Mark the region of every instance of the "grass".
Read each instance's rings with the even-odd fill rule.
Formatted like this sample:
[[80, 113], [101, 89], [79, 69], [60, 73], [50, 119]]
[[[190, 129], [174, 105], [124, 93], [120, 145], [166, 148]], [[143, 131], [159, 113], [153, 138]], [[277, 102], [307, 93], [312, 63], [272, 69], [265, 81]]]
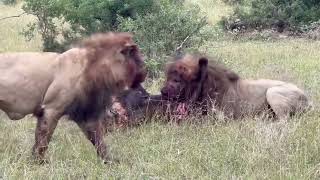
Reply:
[[[39, 36], [37, 36], [33, 39], [32, 40], [27, 42], [21, 33], [28, 23], [33, 22], [35, 21], [35, 17], [34, 17], [30, 15], [22, 15], [21, 17], [17, 18], [10, 18], [2, 20], [0, 20], [0, 34], [1, 32], [0, 41], [0, 52], [4, 52], [25, 51], [39, 51], [41, 48], [41, 41]], [[0, 3], [0, 19], [5, 17], [18, 15], [24, 12], [21, 8], [22, 4], [22, 3], [17, 4], [19, 5], [13, 6], [6, 6]]]
[[[320, 100], [320, 50], [320, 42], [300, 39], [293, 39], [273, 42], [253, 41], [240, 42], [235, 41], [208, 42], [202, 46], [202, 50], [217, 57], [244, 77], [251, 78], [266, 78], [279, 79], [294, 82], [306, 90], [316, 106], [315, 110], [286, 122], [267, 122], [260, 119], [250, 119], [232, 122], [216, 121], [211, 117], [203, 124], [184, 124], [179, 126], [150, 123], [134, 129], [113, 132], [107, 136], [106, 140], [110, 146], [111, 154], [120, 159], [120, 164], [108, 165], [103, 165], [96, 156], [94, 149], [74, 123], [64, 120], [60, 122], [51, 142], [47, 156], [51, 163], [40, 166], [34, 163], [31, 156], [31, 150], [34, 140], [35, 120], [29, 117], [22, 121], [9, 121], [5, 115], [0, 116], [0, 179], [110, 179], [164, 179], [320, 179], [320, 113], [318, 109]], [[21, 18], [0, 21], [0, 51], [36, 51], [40, 49], [40, 39], [26, 43], [18, 33], [26, 23], [32, 21], [33, 17], [25, 16]], [[213, 12], [227, 12], [228, 7], [223, 6], [220, 1], [198, 0], [193, 0], [201, 5], [205, 12], [212, 11], [212, 22], [216, 22], [219, 16]], [[0, 5], [0, 17], [19, 13], [18, 7], [9, 7]], [[151, 87], [152, 92], [156, 91], [158, 86], [156, 84]]]
[[227, 16], [231, 14], [232, 12], [232, 7], [224, 3], [223, 0], [188, 0], [187, 2], [192, 4], [193, 3], [199, 5], [203, 13], [203, 15], [206, 15], [208, 20], [208, 23], [212, 25], [215, 25], [223, 16]]

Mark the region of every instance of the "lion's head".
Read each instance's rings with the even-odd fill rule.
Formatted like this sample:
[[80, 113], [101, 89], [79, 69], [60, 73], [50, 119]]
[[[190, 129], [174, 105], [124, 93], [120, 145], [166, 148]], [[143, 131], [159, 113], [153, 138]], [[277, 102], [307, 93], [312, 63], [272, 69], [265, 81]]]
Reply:
[[166, 70], [166, 81], [161, 91], [162, 96], [166, 97], [171, 100], [182, 101], [188, 100], [185, 98], [191, 98], [193, 90], [195, 90], [199, 83], [201, 76], [201, 72], [207, 69], [208, 60], [204, 57], [196, 59], [192, 55], [187, 55], [181, 58], [174, 59], [174, 62], [168, 63]]
[[[135, 43], [131, 34], [129, 33], [117, 32], [119, 33], [111, 32], [103, 33], [95, 34], [82, 41], [79, 48], [75, 48], [75, 52], [71, 56], [76, 56], [82, 63], [84, 67], [83, 75], [81, 83], [81, 93], [78, 93], [79, 95], [68, 108], [67, 113], [71, 119], [78, 119], [80, 121], [100, 115], [106, 107], [110, 106], [111, 96], [119, 94], [125, 90], [137, 87], [144, 81], [146, 74], [143, 60], [138, 47]], [[83, 63], [80, 58], [84, 59]]]
[[206, 92], [215, 92], [219, 93], [224, 90], [228, 87], [230, 83], [238, 79], [238, 75], [231, 71], [225, 68], [213, 60], [209, 61], [206, 56], [187, 54], [179, 58], [175, 58], [173, 62], [169, 63], [167, 67], [166, 77], [166, 81], [163, 88], [161, 90], [161, 94], [165, 97], [170, 100], [181, 102], [192, 101], [196, 101]]
[[[89, 51], [88, 56], [89, 61], [86, 70], [87, 79], [96, 86], [108, 86], [105, 88], [113, 89], [116, 93], [120, 90], [126, 89], [137, 86], [145, 80], [146, 73], [143, 60], [138, 47], [135, 42], [134, 42], [130, 33], [124, 33], [122, 32], [118, 33], [112, 32], [107, 33], [102, 33], [93, 35], [81, 43], [82, 47], [86, 48]], [[116, 82], [116, 84], [112, 83]]]

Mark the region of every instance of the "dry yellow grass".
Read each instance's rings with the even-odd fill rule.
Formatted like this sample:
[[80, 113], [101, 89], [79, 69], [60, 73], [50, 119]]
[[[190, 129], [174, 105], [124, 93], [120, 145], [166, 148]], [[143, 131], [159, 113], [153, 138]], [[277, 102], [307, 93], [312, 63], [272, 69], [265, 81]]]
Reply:
[[[3, 20], [0, 20], [0, 52], [21, 51], [39, 51], [41, 48], [41, 41], [39, 36], [36, 36], [36, 38], [31, 40], [32, 41], [27, 42], [23, 35], [19, 34], [23, 31], [23, 28], [29, 23], [34, 21], [35, 19], [33, 16], [29, 15], [22, 15], [21, 17], [17, 18], [11, 18]], [[24, 12], [21, 8], [22, 3], [17, 4], [19, 5], [13, 6], [7, 6], [0, 3], [0, 18], [4, 18], [5, 17], [18, 15], [22, 13]]]

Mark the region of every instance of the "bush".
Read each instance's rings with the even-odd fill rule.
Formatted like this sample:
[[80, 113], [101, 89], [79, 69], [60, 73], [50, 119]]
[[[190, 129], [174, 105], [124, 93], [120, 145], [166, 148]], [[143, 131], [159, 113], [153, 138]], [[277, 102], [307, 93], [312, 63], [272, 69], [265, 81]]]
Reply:
[[[281, 32], [284, 28], [289, 27], [292, 29], [297, 29], [301, 26], [320, 20], [320, 1], [316, 0], [285, 0], [287, 1], [279, 0], [268, 0], [264, 1], [258, 0], [251, 0], [249, 1], [239, 1], [238, 5], [236, 6], [234, 15], [232, 19], [234, 20], [239, 19], [245, 24], [250, 27], [255, 28], [266, 28], [275, 27]], [[233, 23], [230, 24], [233, 25]]]
[[[35, 30], [39, 31], [42, 37], [43, 42], [43, 51], [63, 51], [67, 45], [74, 40], [82, 36], [88, 35], [94, 32], [108, 31], [117, 29], [117, 20], [118, 16], [126, 18], [129, 17], [134, 18], [138, 14], [144, 15], [145, 14], [153, 9], [153, 1], [135, 0], [119, 0], [115, 1], [97, 0], [26, 0], [23, 8], [25, 12], [35, 15], [38, 19], [37, 23], [29, 24], [24, 33], [27, 37], [32, 38]], [[63, 37], [58, 39], [59, 35]], [[60, 26], [62, 29], [57, 28]], [[58, 21], [59, 26], [57, 24]]]
[[148, 60], [147, 65], [150, 69], [153, 76], [158, 74], [159, 67], [163, 62], [163, 56], [172, 55], [175, 51], [197, 46], [205, 37], [201, 30], [206, 24], [205, 19], [199, 16], [199, 8], [186, 9], [183, 5], [184, 0], [119, 0], [115, 1], [103, 0], [27, 0], [23, 8], [27, 13], [34, 14], [39, 20], [37, 24], [30, 24], [25, 32], [26, 37], [32, 38], [33, 32], [37, 29], [42, 36], [44, 51], [63, 51], [70, 43], [79, 38], [95, 32], [114, 31], [124, 31], [133, 32], [136, 40]]
[[320, 19], [319, 21], [311, 23], [310, 25], [303, 26], [301, 27], [301, 31], [302, 31], [304, 36], [310, 39], [316, 40], [320, 40]]
[[[136, 21], [130, 18], [126, 19], [121, 18], [120, 20], [119, 30], [124, 31], [134, 32], [136, 39], [143, 51], [146, 56], [151, 59], [156, 59], [161, 62], [156, 64], [161, 66], [163, 61], [159, 59], [165, 59], [164, 56], [171, 55], [175, 53], [181, 49], [193, 47], [198, 45], [203, 39], [195, 39], [192, 37], [201, 37], [200, 30], [207, 24], [204, 18], [199, 17], [199, 9], [196, 7], [192, 9], [187, 10], [180, 6], [182, 4], [162, 3], [157, 11], [144, 16], [137, 16]], [[158, 66], [155, 66], [156, 70]]]
[[0, 0], [0, 2], [1, 2], [6, 5], [15, 5], [17, 2], [17, 0]]
[[244, 0], [223, 0], [224, 3], [232, 5], [240, 4], [244, 2]]
[[65, 9], [64, 10], [65, 1], [53, 0], [26, 0], [23, 7], [24, 11], [37, 17], [38, 21], [35, 23], [29, 23], [23, 33], [28, 39], [34, 38], [34, 32], [37, 31], [39, 32], [42, 38], [43, 42], [43, 51], [60, 51], [63, 49], [57, 39], [59, 32], [58, 27], [54, 20], [61, 18], [63, 13]]

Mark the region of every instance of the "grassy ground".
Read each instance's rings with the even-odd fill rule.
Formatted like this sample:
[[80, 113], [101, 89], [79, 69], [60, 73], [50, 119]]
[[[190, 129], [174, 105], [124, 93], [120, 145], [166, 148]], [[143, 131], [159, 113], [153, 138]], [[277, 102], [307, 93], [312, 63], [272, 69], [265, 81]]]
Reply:
[[[320, 179], [320, 113], [316, 109], [299, 118], [295, 118], [287, 122], [265, 122], [260, 119], [251, 119], [234, 122], [214, 122], [210, 116], [205, 124], [185, 124], [180, 127], [153, 123], [134, 129], [111, 133], [106, 140], [111, 146], [111, 154], [117, 156], [120, 160], [120, 164], [107, 166], [102, 165], [94, 153], [94, 149], [74, 124], [68, 121], [62, 121], [57, 128], [47, 154], [50, 164], [40, 166], [35, 164], [30, 156], [34, 138], [35, 120], [27, 117], [24, 121], [9, 121], [6, 116], [1, 115], [0, 138], [0, 179], [100, 179], [110, 177], [124, 179], [248, 179]], [[219, 58], [243, 76], [255, 78], [262, 77], [292, 81], [305, 89], [318, 109], [320, 100], [320, 50], [320, 42], [295, 39], [272, 42], [253, 41], [245, 42], [234, 42], [230, 41], [218, 42], [208, 42], [201, 49]], [[32, 17], [25, 16], [22, 18], [0, 21], [0, 51], [15, 51], [40, 50], [39, 40], [26, 43], [18, 32]], [[212, 12], [212, 22], [216, 22], [218, 16], [214, 12], [228, 12], [228, 8], [219, 1], [216, 7], [215, 1], [203, 0], [192, 0], [202, 5], [204, 12]], [[0, 17], [17, 14], [17, 8], [10, 8], [6, 6], [0, 5]]]

